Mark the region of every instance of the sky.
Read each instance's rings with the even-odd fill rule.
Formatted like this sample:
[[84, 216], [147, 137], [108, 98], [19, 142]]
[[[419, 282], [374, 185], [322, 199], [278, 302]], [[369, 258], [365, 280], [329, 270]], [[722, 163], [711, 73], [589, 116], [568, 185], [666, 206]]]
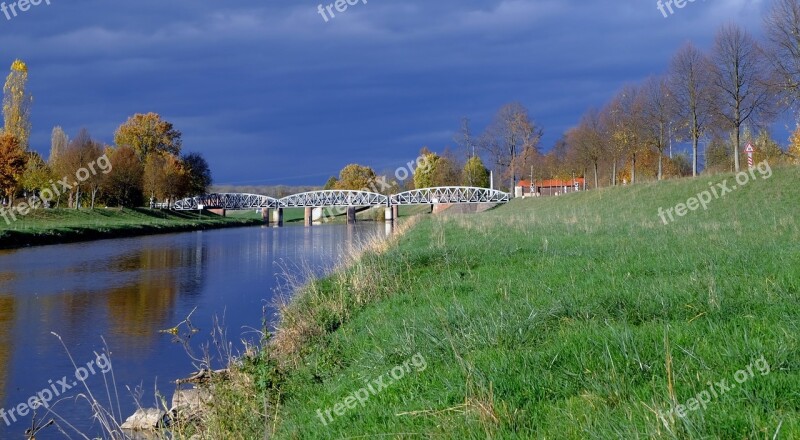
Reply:
[[602, 106], [624, 85], [665, 71], [674, 52], [689, 40], [706, 50], [720, 25], [734, 21], [757, 36], [763, 33], [761, 16], [770, 3], [765, 0], [695, 0], [665, 18], [654, 0], [591, 1], [587, 0], [354, 0], [345, 12], [319, 13], [320, 0], [263, 1], [139, 0], [132, 2], [101, 0], [45, 0], [23, 12], [0, 14], [0, 66], [4, 70], [18, 57], [29, 66], [29, 89], [33, 96], [31, 148], [47, 155], [52, 127], [60, 125], [72, 136], [85, 126], [96, 139], [112, 144], [115, 129], [134, 113], [157, 112], [183, 133], [184, 152], [201, 152], [210, 163], [216, 184], [251, 185], [321, 185], [348, 163], [368, 164], [377, 170], [394, 170], [415, 159], [422, 145], [438, 152], [453, 142], [462, 118], [469, 117], [474, 131], [481, 132], [504, 103], [521, 102], [545, 132], [542, 147], [545, 151], [592, 106]]

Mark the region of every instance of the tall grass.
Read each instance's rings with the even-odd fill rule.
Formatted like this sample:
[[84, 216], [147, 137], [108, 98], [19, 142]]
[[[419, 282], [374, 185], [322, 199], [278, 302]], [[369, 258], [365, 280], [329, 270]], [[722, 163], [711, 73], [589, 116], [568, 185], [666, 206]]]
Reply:
[[[755, 181], [666, 226], [658, 217], [658, 207], [670, 208], [731, 175], [642, 184], [544, 199], [517, 200], [482, 215], [424, 218], [402, 235], [358, 255], [333, 275], [306, 285], [282, 310], [282, 320], [276, 335], [265, 335], [262, 351], [241, 361], [242, 380], [228, 384], [209, 424], [221, 427], [212, 438], [354, 438], [366, 437], [517, 438], [800, 438], [800, 203], [800, 167], [776, 168], [771, 179]], [[429, 367], [422, 373], [408, 377], [324, 426], [315, 411], [331, 407], [372, 379], [416, 353], [424, 354]], [[705, 408], [674, 417], [664, 416], [719, 381], [729, 381], [762, 356], [771, 369], [712, 399]]]

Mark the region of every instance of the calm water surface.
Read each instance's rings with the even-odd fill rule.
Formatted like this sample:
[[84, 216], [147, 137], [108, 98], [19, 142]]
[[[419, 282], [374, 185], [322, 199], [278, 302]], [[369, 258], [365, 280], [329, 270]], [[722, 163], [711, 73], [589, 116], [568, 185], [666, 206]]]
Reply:
[[[331, 225], [313, 227], [243, 228], [113, 240], [6, 251], [0, 251], [0, 406], [6, 413], [0, 412], [0, 439], [22, 439], [25, 429], [31, 426], [32, 414], [21, 417], [15, 411], [16, 423], [8, 413], [44, 389], [56, 390], [68, 399], [58, 403], [53, 410], [85, 434], [101, 434], [92, 424], [87, 402], [74, 398], [85, 390], [74, 386], [76, 371], [55, 333], [60, 335], [79, 368], [93, 361], [92, 370], [84, 369], [88, 386], [102, 404], [108, 401], [104, 379], [111, 379], [103, 357], [103, 337], [109, 347], [123, 419], [135, 411], [133, 389], [143, 387], [142, 403], [155, 407], [153, 391], [156, 387], [171, 399], [175, 379], [188, 376], [194, 369], [191, 359], [172, 336], [158, 331], [176, 326], [196, 308], [191, 321], [200, 331], [190, 339], [194, 348], [209, 342], [215, 315], [222, 321], [235, 348], [240, 348], [239, 339], [258, 340], [252, 329], [261, 327], [264, 306], [274, 319], [274, 309], [270, 307], [279, 289], [285, 288], [285, 274], [302, 275], [301, 267], [310, 267], [319, 275], [337, 263], [348, 246], [356, 245], [368, 237], [385, 231], [385, 225], [365, 224], [355, 226]], [[51, 426], [36, 438], [66, 438]], [[74, 438], [80, 437], [56, 418], [62, 428]], [[118, 403], [112, 394], [113, 408]]]

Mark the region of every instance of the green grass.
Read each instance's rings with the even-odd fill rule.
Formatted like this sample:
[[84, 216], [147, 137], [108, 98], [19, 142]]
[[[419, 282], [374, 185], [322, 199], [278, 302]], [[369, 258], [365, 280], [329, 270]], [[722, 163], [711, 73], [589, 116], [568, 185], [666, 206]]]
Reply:
[[[670, 208], [732, 175], [644, 184], [543, 199], [517, 200], [479, 216], [427, 216], [383, 252], [367, 252], [346, 269], [304, 288], [284, 312], [281, 330], [258, 358], [244, 361], [253, 385], [219, 388], [216, 407], [207, 423], [219, 427], [222, 416], [242, 421], [224, 428], [225, 438], [263, 438], [263, 394], [269, 395], [270, 431], [279, 439], [389, 437], [393, 438], [754, 438], [800, 439], [800, 167], [774, 169], [771, 179], [755, 181], [666, 226], [658, 217], [658, 207]], [[324, 427], [315, 411], [328, 409], [417, 353], [426, 359], [427, 369], [415, 371]], [[658, 417], [723, 380], [736, 387], [711, 399], [706, 408], [688, 412], [687, 417]], [[735, 374], [763, 356], [771, 370], [736, 384]]]
[[143, 209], [112, 209], [98, 208], [93, 210], [86, 209], [78, 210], [66, 209], [36, 210], [9, 223], [0, 218], [0, 248], [13, 248], [34, 245], [55, 244], [69, 242], [169, 232], [176, 232], [201, 229], [262, 224], [259, 219], [234, 217], [225, 218], [206, 212], [183, 212]]

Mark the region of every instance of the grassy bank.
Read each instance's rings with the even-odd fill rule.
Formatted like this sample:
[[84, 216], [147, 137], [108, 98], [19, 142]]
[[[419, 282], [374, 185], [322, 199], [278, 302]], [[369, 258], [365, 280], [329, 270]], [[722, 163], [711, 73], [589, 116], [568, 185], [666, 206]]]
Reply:
[[110, 238], [117, 238], [153, 234], [262, 224], [260, 219], [246, 218], [225, 218], [209, 213], [164, 211], [143, 209], [99, 209], [78, 211], [69, 209], [37, 210], [10, 223], [0, 219], [0, 249], [5, 249], [39, 245], [56, 244]]
[[[262, 438], [265, 428], [277, 438], [355, 438], [379, 436], [390, 438], [800, 438], [800, 168], [781, 168], [768, 179], [758, 178], [665, 226], [658, 215], [658, 208], [670, 208], [726, 179], [735, 186], [732, 175], [638, 185], [545, 199], [516, 200], [487, 214], [424, 218], [390, 245], [378, 245], [352, 261], [349, 268], [305, 287], [283, 311], [282, 327], [257, 359], [245, 359], [241, 378], [220, 388], [206, 422], [208, 438]], [[401, 365], [402, 379], [389, 379], [387, 388], [368, 392], [363, 404], [350, 398]], [[267, 428], [261, 414], [270, 414]]]

